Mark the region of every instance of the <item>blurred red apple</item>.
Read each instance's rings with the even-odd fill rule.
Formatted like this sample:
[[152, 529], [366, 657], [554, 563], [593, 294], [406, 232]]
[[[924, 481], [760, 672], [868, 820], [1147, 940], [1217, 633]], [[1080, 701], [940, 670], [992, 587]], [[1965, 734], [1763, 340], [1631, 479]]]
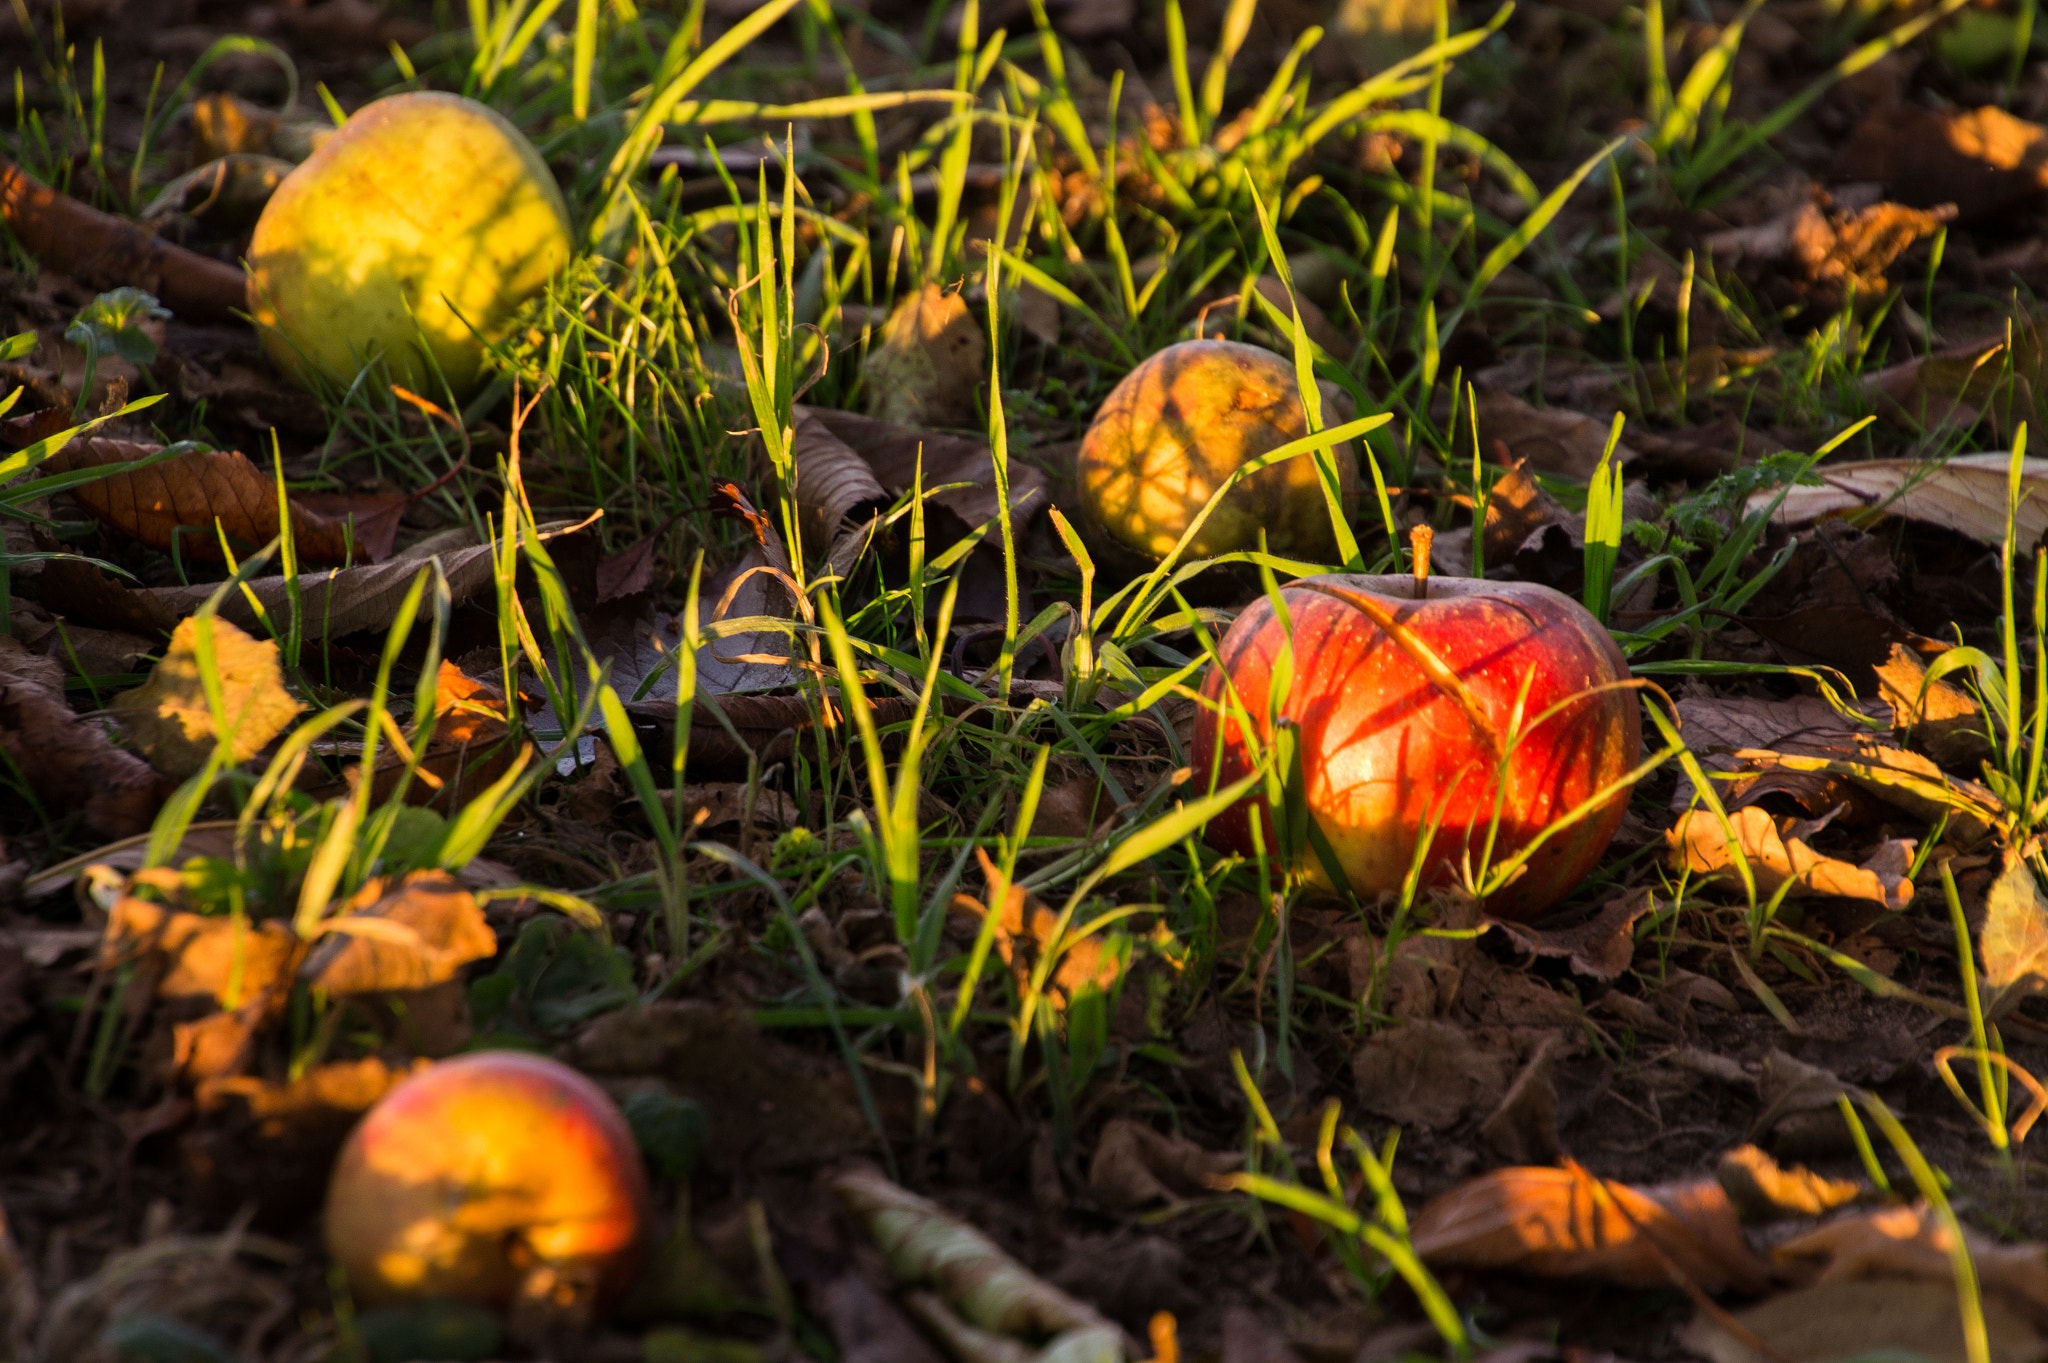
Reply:
[[[1292, 679], [1283, 696], [1273, 697], [1275, 667], [1291, 639], [1267, 598], [1243, 610], [1220, 644], [1220, 661], [1205, 681], [1192, 754], [1199, 774], [1215, 759], [1218, 787], [1253, 769], [1255, 751], [1223, 697], [1227, 677], [1263, 748], [1276, 718], [1297, 725], [1306, 803], [1352, 887], [1363, 897], [1400, 889], [1432, 820], [1438, 828], [1424, 859], [1421, 884], [1444, 884], [1511, 858], [1597, 793], [1621, 780], [1638, 760], [1641, 724], [1633, 691], [1612, 685], [1630, 674], [1609, 633], [1573, 599], [1541, 585], [1480, 580], [1330, 575], [1293, 582], [1280, 593], [1292, 625]], [[1540, 845], [1516, 877], [1486, 898], [1486, 910], [1500, 918], [1529, 919], [1562, 898], [1594, 868], [1621, 819], [1630, 791], [1622, 785]], [[1266, 850], [1277, 848], [1263, 798], [1251, 798], [1211, 822], [1207, 837], [1219, 850], [1253, 854], [1251, 817], [1258, 812]], [[1304, 852], [1305, 870], [1323, 878], [1313, 849]]]
[[396, 1086], [356, 1125], [337, 1162], [326, 1204], [326, 1239], [330, 1254], [345, 1270], [359, 1304], [442, 1297], [504, 1307], [523, 1295], [608, 1300], [623, 1291], [636, 1268], [649, 1197], [640, 1155], [623, 1116], [605, 1093], [577, 1071], [545, 1057], [519, 1052], [476, 1052], [437, 1063]]

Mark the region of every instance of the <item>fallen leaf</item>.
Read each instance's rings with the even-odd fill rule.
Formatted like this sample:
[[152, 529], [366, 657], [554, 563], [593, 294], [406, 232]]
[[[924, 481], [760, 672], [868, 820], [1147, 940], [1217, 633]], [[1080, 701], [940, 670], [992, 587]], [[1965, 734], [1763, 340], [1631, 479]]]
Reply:
[[[1532, 472], [1589, 480], [1605, 451], [1612, 424], [1567, 407], [1536, 407], [1507, 392], [1484, 391], [1476, 393], [1476, 407], [1460, 406], [1453, 459], [1468, 467], [1472, 457], [1472, 413], [1476, 411], [1480, 447], [1500, 463], [1525, 463]], [[1624, 465], [1639, 457], [1625, 438], [1616, 448], [1615, 459]], [[1451, 412], [1446, 398], [1439, 419], [1448, 420]], [[1507, 450], [1506, 457], [1498, 457], [1496, 442]]]
[[596, 568], [596, 596], [599, 605], [647, 591], [653, 586], [658, 547], [680, 514], [676, 513], [654, 530], [617, 554], [601, 560]]
[[1401, 1125], [1442, 1131], [1497, 1109], [1519, 1067], [1513, 1047], [1442, 1022], [1420, 1019], [1373, 1033], [1353, 1056], [1352, 1071], [1361, 1107]]
[[138, 221], [160, 230], [183, 215], [224, 233], [244, 233], [254, 227], [273, 193], [295, 167], [293, 162], [265, 154], [230, 153], [184, 173], [167, 184], [138, 216]]
[[[1991, 885], [1986, 896], [1983, 924], [1978, 932], [1985, 984], [2000, 994], [2034, 992], [2048, 984], [2048, 902], [2030, 865], [2023, 859], [2014, 861]], [[2001, 1012], [1998, 1003], [2013, 1004], [2017, 997], [1997, 1001], [1991, 1006]]]
[[[1713, 1363], [1817, 1363], [1860, 1358], [1912, 1359], [1932, 1363], [1972, 1363], [1955, 1289], [1927, 1283], [1844, 1282], [1788, 1291], [1733, 1315], [1732, 1319], [1750, 1338], [1737, 1336], [1721, 1317], [1702, 1310], [1678, 1338], [1686, 1350]], [[2026, 1321], [1998, 1300], [1988, 1300], [1982, 1310], [1989, 1363], [2032, 1363], [2040, 1357], [2040, 1339]], [[1759, 1353], [1752, 1341], [1769, 1351]]]
[[[1049, 995], [1063, 1008], [1085, 988], [1106, 993], [1114, 987], [1122, 967], [1116, 955], [1105, 947], [1102, 934], [1061, 938], [1056, 944], [1050, 941], [1059, 924], [1059, 916], [1018, 883], [1003, 884], [998, 869], [982, 848], [975, 849], [990, 890], [1002, 883], [1003, 893], [994, 934], [995, 948], [1017, 978], [1020, 990], [1025, 987], [1042, 953], [1055, 945], [1061, 954], [1049, 982]], [[977, 918], [985, 918], [990, 910], [979, 900], [964, 894], [955, 894], [950, 910]]]
[[225, 156], [240, 153], [268, 154], [272, 148], [272, 139], [280, 121], [280, 116], [226, 91], [203, 93], [194, 100], [189, 117], [190, 140], [188, 168], [196, 168]]
[[65, 701], [63, 670], [52, 660], [31, 653], [12, 637], [0, 636], [0, 751], [51, 816], [77, 814], [92, 834], [114, 840], [146, 831], [173, 785], [138, 757], [114, 745], [102, 729], [80, 718]]
[[1879, 295], [1888, 287], [1884, 272], [1908, 247], [1937, 232], [1957, 214], [1954, 206], [1944, 203], [1929, 211], [1885, 201], [1853, 211], [1843, 211], [1824, 191], [1815, 190], [1811, 198], [1785, 214], [1757, 226], [1722, 231], [1708, 237], [1705, 244], [1718, 266], [1745, 262], [1778, 267], [1791, 275], [1797, 294], [1816, 307], [1836, 309], [1851, 297]]
[[[928, 491], [927, 505], [945, 509], [958, 517], [966, 531], [976, 529], [997, 517], [1000, 508], [992, 453], [985, 441], [908, 427], [836, 409], [798, 407], [799, 415], [814, 420], [865, 460], [882, 490], [893, 498], [920, 486]], [[1013, 521], [1020, 524], [1048, 501], [1048, 478], [1039, 468], [1013, 452], [1009, 470], [1009, 504]]]
[[213, 660], [227, 733], [217, 734], [198, 655], [201, 622], [195, 616], [180, 623], [146, 684], [115, 697], [108, 708], [158, 769], [183, 780], [204, 768], [218, 742], [226, 742], [233, 763], [248, 761], [272, 741], [304, 707], [284, 687], [276, 642], [254, 639], [232, 623], [216, 618], [209, 622]]
[[817, 557], [838, 537], [849, 518], [864, 513], [871, 515], [886, 508], [889, 498], [866, 460], [830, 429], [815, 410], [798, 407], [795, 413], [795, 434], [792, 453], [795, 467], [794, 500], [802, 513], [807, 557]]
[[1727, 831], [1711, 811], [1696, 809], [1684, 813], [1666, 837], [1673, 866], [1727, 884], [1741, 885], [1735, 854], [1738, 847], [1751, 868], [1759, 900], [1773, 895], [1789, 882], [1792, 897], [1841, 897], [1876, 903], [1893, 912], [1902, 912], [1913, 896], [1913, 884], [1906, 876], [1914, 845], [1911, 840], [1886, 839], [1860, 867], [1815, 852], [1804, 840], [1825, 825], [1826, 820], [1775, 820], [1762, 808], [1751, 806], [1731, 812]]
[[1837, 154], [1829, 177], [1837, 181], [1874, 181], [1884, 185], [1887, 193], [1906, 203], [1922, 206], [1954, 204], [1959, 222], [1969, 224], [2036, 200], [2048, 183], [2048, 130], [1990, 105], [1971, 110], [1898, 102], [1873, 109]]
[[988, 380], [985, 342], [976, 318], [959, 292], [948, 292], [934, 283], [898, 301], [881, 331], [879, 344], [869, 352], [862, 367], [869, 409], [877, 418], [909, 426], [977, 426], [981, 420], [977, 395]]
[[1902, 644], [1892, 644], [1888, 660], [1874, 669], [1881, 698], [1891, 706], [1895, 722], [1908, 738], [1941, 765], [1969, 769], [1991, 755], [1991, 745], [1977, 702], [1962, 688], [1944, 679], [1927, 684], [1927, 666], [1918, 653]]
[[279, 922], [204, 915], [177, 910], [126, 893], [112, 906], [102, 937], [99, 963], [103, 970], [148, 957], [157, 975], [154, 992], [159, 999], [198, 1001], [229, 1010], [240, 1009], [248, 999], [280, 999], [298, 959], [300, 943], [287, 926]]
[[1635, 944], [1634, 927], [1638, 920], [1656, 909], [1656, 901], [1648, 888], [1607, 900], [1587, 919], [1571, 926], [1538, 928], [1529, 924], [1486, 918], [1483, 924], [1506, 935], [1517, 947], [1537, 957], [1564, 958], [1574, 973], [1600, 981], [1618, 978], [1632, 963]]
[[1504, 1269], [1546, 1277], [1591, 1277], [1630, 1287], [1671, 1286], [1677, 1274], [1704, 1291], [1759, 1291], [1767, 1281], [1767, 1267], [1750, 1251], [1726, 1192], [1713, 1180], [1640, 1188], [1596, 1178], [1574, 1162], [1563, 1168], [1509, 1167], [1472, 1179], [1424, 1205], [1410, 1226], [1414, 1250], [1430, 1267]]
[[[71, 492], [97, 519], [151, 547], [210, 564], [224, 561], [215, 524], [232, 540], [238, 556], [261, 548], [279, 535], [278, 488], [274, 478], [237, 451], [192, 452], [133, 472], [120, 473], [74, 488]], [[389, 557], [409, 496], [328, 498], [325, 502], [302, 493], [288, 501], [296, 551], [303, 563], [341, 565], [353, 561], [376, 561]], [[134, 461], [155, 452], [155, 447], [105, 437], [73, 441], [41, 466], [50, 474]]]
[[[2003, 544], [2006, 533], [2006, 498], [2011, 457], [2005, 453], [1958, 455], [1936, 464], [1910, 459], [1890, 459], [1823, 465], [1814, 471], [1821, 484], [1788, 488], [1772, 519], [1781, 524], [1798, 527], [1827, 516], [1873, 510], [1939, 526], [1991, 545]], [[2026, 548], [2037, 544], [2048, 529], [2048, 459], [2027, 458], [2022, 461], [2021, 501], [2014, 518], [2015, 541]], [[1752, 494], [1750, 511], [1767, 510], [1776, 492]]]
[[[1822, 1284], [1874, 1279], [1916, 1279], [1940, 1284], [1954, 1295], [1953, 1231], [1924, 1204], [1879, 1208], [1833, 1221], [1777, 1246], [1774, 1256], [1782, 1265], [1811, 1274], [1811, 1281]], [[1963, 1240], [1987, 1295], [1996, 1294], [2040, 1324], [2048, 1324], [2048, 1247], [2038, 1242], [2003, 1244], [1963, 1226]]]
[[1860, 1184], [1828, 1178], [1797, 1164], [1785, 1169], [1757, 1146], [1746, 1144], [1724, 1154], [1717, 1163], [1715, 1177], [1732, 1200], [1745, 1224], [1797, 1217], [1817, 1217], [1853, 1202], [1868, 1191]]
[[380, 877], [365, 884], [344, 911], [321, 920], [324, 938], [308, 954], [299, 972], [307, 982], [334, 995], [423, 990], [458, 977], [462, 965], [497, 954], [497, 939], [472, 895], [446, 871], [416, 871], [394, 884]]
[[1241, 1153], [1210, 1151], [1183, 1136], [1164, 1133], [1131, 1118], [1115, 1117], [1104, 1126], [1088, 1170], [1088, 1189], [1097, 1202], [1115, 1212], [1128, 1213], [1159, 1203], [1173, 1204], [1211, 1192], [1211, 1179], [1236, 1168], [1243, 1162]]

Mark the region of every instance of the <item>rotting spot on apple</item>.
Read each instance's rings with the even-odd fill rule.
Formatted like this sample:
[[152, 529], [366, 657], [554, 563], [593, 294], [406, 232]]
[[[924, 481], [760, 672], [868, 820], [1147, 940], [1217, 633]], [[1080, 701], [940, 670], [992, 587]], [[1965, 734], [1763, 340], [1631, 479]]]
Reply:
[[[1308, 434], [1292, 363], [1260, 347], [1220, 340], [1192, 340], [1171, 345], [1146, 359], [1114, 388], [1099, 410], [1076, 457], [1083, 512], [1091, 527], [1128, 551], [1163, 559], [1222, 483], [1243, 464]], [[1270, 549], [1330, 561], [1336, 557], [1335, 537], [1315, 457], [1304, 455], [1252, 473], [1230, 491], [1189, 543], [1187, 554], [1192, 560], [1258, 547], [1261, 530]], [[1356, 459], [1348, 444], [1333, 451], [1345, 505], [1357, 495]]]
[[[1508, 860], [1543, 838], [1519, 874], [1485, 900], [1494, 916], [1525, 921], [1557, 902], [1593, 870], [1622, 818], [1631, 788], [1623, 780], [1639, 759], [1641, 722], [1626, 663], [1607, 631], [1573, 599], [1541, 585], [1466, 579], [1330, 575], [1293, 582], [1280, 593], [1292, 625], [1291, 640], [1268, 599], [1258, 600], [1236, 619], [1204, 684], [1192, 749], [1198, 772], [1213, 761], [1214, 789], [1250, 773], [1277, 719], [1296, 725], [1306, 805], [1354, 890], [1364, 897], [1401, 889], [1429, 824], [1438, 826], [1423, 862], [1422, 885], [1444, 885]], [[1257, 811], [1265, 848], [1277, 846], [1264, 798], [1248, 798], [1210, 823], [1207, 838], [1221, 850], [1253, 855], [1252, 818]], [[1224, 693], [1226, 676], [1253, 731], [1251, 743]], [[1542, 836], [1605, 789], [1590, 811]], [[1319, 858], [1310, 849], [1303, 869], [1325, 881]], [[1293, 676], [1283, 695], [1273, 695], [1276, 670]], [[1375, 614], [1406, 637], [1391, 638]]]
[[536, 1291], [603, 1304], [622, 1294], [638, 1265], [648, 1205], [647, 1177], [627, 1123], [605, 1092], [575, 1070], [545, 1057], [515, 1051], [485, 1051], [443, 1061], [398, 1084], [356, 1125], [339, 1157], [328, 1191], [324, 1228], [330, 1256], [346, 1270], [351, 1291], [362, 1305], [431, 1298], [453, 1299], [503, 1308]]

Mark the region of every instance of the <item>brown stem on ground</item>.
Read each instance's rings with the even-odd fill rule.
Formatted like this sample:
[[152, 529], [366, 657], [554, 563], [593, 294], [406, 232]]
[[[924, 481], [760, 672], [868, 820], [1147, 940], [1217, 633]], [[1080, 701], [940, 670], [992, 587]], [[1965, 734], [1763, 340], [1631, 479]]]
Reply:
[[0, 156], [0, 216], [24, 249], [41, 263], [97, 290], [132, 285], [148, 290], [181, 319], [191, 321], [231, 321], [247, 308], [247, 277], [242, 269], [163, 241], [125, 219], [99, 211], [36, 180], [12, 161]]
[[1434, 531], [1427, 523], [1414, 525], [1410, 531], [1412, 569], [1415, 582], [1415, 596], [1417, 600], [1425, 599]]

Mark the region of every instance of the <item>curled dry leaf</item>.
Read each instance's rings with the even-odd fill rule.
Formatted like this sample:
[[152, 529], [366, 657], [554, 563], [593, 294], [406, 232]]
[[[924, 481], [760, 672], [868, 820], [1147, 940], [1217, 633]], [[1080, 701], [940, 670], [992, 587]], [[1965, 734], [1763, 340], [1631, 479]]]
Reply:
[[1419, 1018], [1400, 1026], [1383, 1029], [1370, 1036], [1353, 1057], [1352, 1072], [1362, 1108], [1402, 1125], [1442, 1131], [1498, 1110], [1521, 1066], [1514, 1044], [1505, 1038], [1467, 1030], [1444, 1022]]
[[862, 370], [870, 411], [880, 419], [908, 426], [976, 426], [981, 422], [976, 396], [987, 380], [986, 345], [977, 321], [959, 292], [948, 292], [936, 284], [928, 284], [897, 302], [880, 334], [879, 344], [867, 354]]
[[[928, 1288], [940, 1304], [972, 1330], [1048, 1342], [1037, 1358], [1057, 1356], [1067, 1360], [1100, 1359], [1110, 1363], [1123, 1357], [1121, 1331], [1089, 1307], [1027, 1271], [979, 1231], [933, 1203], [904, 1190], [871, 1169], [857, 1168], [835, 1178], [830, 1186], [844, 1208], [870, 1233], [900, 1284]], [[946, 1318], [929, 1314], [914, 1295], [905, 1302], [930, 1325]]]
[[228, 732], [217, 734], [198, 655], [201, 620], [195, 617], [179, 623], [163, 656], [144, 685], [115, 697], [109, 707], [124, 729], [160, 770], [182, 779], [203, 769], [218, 742], [226, 742], [233, 763], [246, 762], [282, 732], [303, 707], [284, 687], [276, 642], [254, 639], [229, 622], [215, 618], [209, 622], [214, 666]]
[[1942, 765], [1970, 768], [1992, 753], [1979, 707], [1967, 691], [1946, 680], [1927, 681], [1927, 666], [1916, 651], [1896, 643], [1891, 645], [1887, 661], [1874, 669], [1881, 697], [1892, 709], [1895, 724], [1907, 738]]
[[1673, 865], [1699, 876], [1739, 886], [1742, 880], [1736, 868], [1738, 851], [1751, 868], [1759, 898], [1770, 897], [1790, 881], [1792, 897], [1841, 897], [1875, 903], [1893, 912], [1902, 912], [1913, 896], [1913, 884], [1906, 876], [1915, 844], [1910, 840], [1886, 839], [1861, 867], [1815, 852], [1804, 839], [1824, 828], [1827, 820], [1776, 820], [1762, 808], [1751, 806], [1730, 812], [1727, 830], [1711, 811], [1696, 809], [1686, 812], [1666, 836]]
[[1539, 957], [1563, 958], [1574, 973], [1601, 981], [1618, 978], [1633, 962], [1636, 922], [1656, 909], [1656, 900], [1647, 888], [1607, 900], [1587, 920], [1568, 926], [1539, 928], [1526, 924], [1487, 918], [1484, 925], [1505, 934], [1518, 948]]
[[2048, 901], [2028, 861], [2018, 858], [1993, 882], [1986, 895], [1984, 919], [1978, 935], [1985, 985], [2010, 997], [1995, 1001], [1992, 1008], [2001, 1013], [2017, 1002], [2018, 996], [2048, 986]]
[[241, 269], [165, 242], [126, 220], [101, 212], [40, 183], [13, 162], [0, 157], [0, 215], [21, 247], [43, 264], [97, 290], [131, 285], [151, 292], [181, 318], [194, 321], [234, 322], [247, 310], [246, 277]]
[[51, 659], [32, 654], [13, 638], [0, 636], [0, 752], [28, 781], [36, 799], [52, 813], [76, 813], [95, 835], [112, 840], [146, 831], [172, 784], [138, 757], [114, 745], [102, 729], [80, 718], [65, 701], [63, 670]]
[[797, 408], [795, 416], [794, 458], [795, 474], [794, 499], [803, 513], [806, 546], [820, 552], [837, 537], [848, 518], [860, 512], [872, 513], [885, 508], [888, 496], [866, 460], [827, 426], [813, 409]]
[[1850, 297], [1881, 293], [1888, 286], [1884, 272], [1908, 247], [1938, 231], [1957, 215], [1953, 205], [1944, 203], [1929, 211], [1885, 201], [1848, 212], [1823, 192], [1815, 189], [1813, 197], [1782, 216], [1757, 226], [1730, 230], [1711, 235], [1705, 244], [1718, 264], [1745, 261], [1778, 267], [1792, 276], [1793, 292], [1818, 307], [1837, 308]]
[[299, 972], [307, 982], [334, 995], [423, 990], [456, 978], [464, 964], [496, 955], [497, 939], [471, 893], [445, 871], [416, 871], [394, 884], [380, 877], [365, 884], [343, 912], [322, 920], [323, 938], [308, 954]]
[[[1832, 1221], [1778, 1247], [1774, 1256], [1779, 1263], [1820, 1283], [1882, 1278], [1933, 1281], [1954, 1288], [1953, 1231], [1924, 1204], [1880, 1208]], [[2048, 1325], [2048, 1247], [2036, 1242], [2003, 1245], [1964, 1226], [1963, 1239], [1984, 1289], [2000, 1296], [2040, 1324]]]
[[[238, 555], [263, 547], [280, 533], [276, 481], [238, 451], [193, 452], [140, 470], [115, 474], [74, 489], [73, 494], [99, 520], [151, 547], [208, 563], [224, 561], [215, 524], [234, 543]], [[402, 496], [320, 498], [302, 494], [289, 500], [292, 534], [302, 562], [326, 565], [388, 558], [409, 498]], [[154, 447], [100, 437], [72, 442], [42, 465], [50, 474], [130, 462], [154, 452]]]
[[1410, 1229], [1416, 1252], [1430, 1267], [1506, 1269], [1546, 1277], [1592, 1277], [1627, 1286], [1669, 1286], [1683, 1280], [1711, 1293], [1730, 1288], [1754, 1292], [1766, 1285], [1768, 1271], [1747, 1246], [1732, 1204], [1719, 1183], [1712, 1180], [1641, 1188], [1599, 1179], [1574, 1162], [1562, 1168], [1514, 1167], [1497, 1170], [1454, 1188], [1421, 1208]]
[[1171, 1204], [1209, 1192], [1212, 1178], [1236, 1169], [1243, 1161], [1241, 1153], [1208, 1151], [1185, 1137], [1160, 1132], [1133, 1119], [1117, 1116], [1105, 1125], [1087, 1173], [1090, 1195], [1110, 1210], [1126, 1214], [1162, 1202]]
[[[1927, 1363], [1976, 1363], [1966, 1346], [1963, 1318], [1954, 1287], [1923, 1282], [1834, 1282], [1783, 1293], [1727, 1318], [1702, 1311], [1678, 1338], [1689, 1353], [1716, 1363], [1782, 1363], [1786, 1360], [1911, 1359]], [[2025, 1320], [1996, 1298], [1985, 1302], [1980, 1317], [1985, 1329], [1988, 1363], [2030, 1363], [2040, 1357], [2038, 1336]]]
[[[1043, 952], [1055, 948], [1061, 953], [1050, 983], [1050, 992], [1062, 1007], [1085, 987], [1105, 992], [1114, 987], [1120, 968], [1118, 960], [1106, 950], [1100, 935], [1062, 937], [1058, 942], [1050, 941], [1060, 917], [1018, 884], [1006, 884], [984, 849], [975, 849], [990, 891], [1002, 888], [1002, 902], [994, 931], [996, 949], [1018, 979], [1020, 989], [1026, 984]], [[964, 894], [955, 894], [950, 911], [984, 919], [990, 910], [980, 901]]]
[[[927, 503], [956, 515], [967, 529], [975, 529], [996, 517], [999, 509], [992, 452], [985, 441], [903, 426], [859, 414], [832, 409], [798, 407], [799, 416], [810, 418], [860, 456], [885, 494], [898, 497], [918, 485], [930, 491]], [[1049, 502], [1046, 474], [1026, 460], [1013, 456], [1009, 470], [1009, 501], [1012, 519], [1020, 523]]]
[[1798, 1165], [1784, 1168], [1755, 1145], [1746, 1144], [1724, 1154], [1717, 1163], [1715, 1175], [1746, 1224], [1796, 1217], [1816, 1217], [1852, 1203], [1868, 1191], [1862, 1184], [1831, 1179]]
[[231, 153], [187, 172], [170, 182], [138, 217], [140, 222], [159, 228], [184, 215], [222, 231], [240, 233], [252, 228], [283, 179], [295, 168], [292, 162], [277, 157], [252, 153]]
[[[1872, 510], [1937, 525], [1991, 545], [2003, 543], [2006, 532], [2006, 499], [2011, 456], [2003, 452], [1955, 456], [1937, 464], [1911, 459], [1889, 459], [1822, 466], [1817, 471], [1821, 484], [1790, 488], [1772, 518], [1788, 526], [1804, 525], [1828, 516]], [[2048, 459], [2023, 459], [2020, 502], [2013, 527], [2019, 544], [2034, 546], [2048, 530]], [[1764, 511], [1777, 494], [1754, 493], [1748, 509]]]

